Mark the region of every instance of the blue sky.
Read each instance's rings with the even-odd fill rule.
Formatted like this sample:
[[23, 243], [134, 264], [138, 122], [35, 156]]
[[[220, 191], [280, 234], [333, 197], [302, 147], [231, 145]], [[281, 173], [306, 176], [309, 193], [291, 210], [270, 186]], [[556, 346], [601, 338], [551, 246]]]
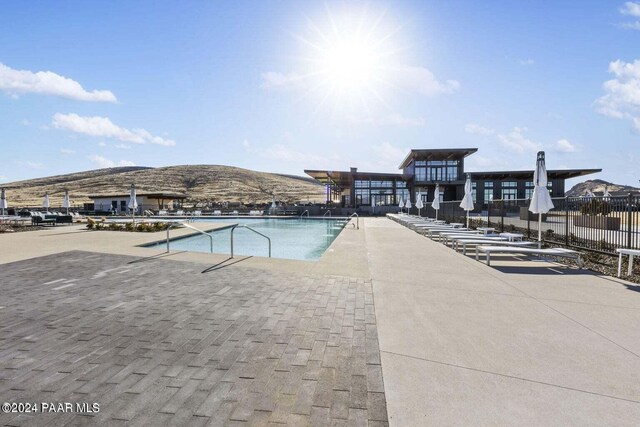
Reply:
[[345, 169], [353, 165], [363, 170], [394, 172], [409, 148], [476, 147], [480, 150], [468, 159], [468, 170], [533, 169], [537, 150], [546, 150], [548, 168], [604, 168], [596, 177], [624, 184], [638, 185], [640, 166], [640, 3], [619, 1], [492, 1], [337, 2], [277, 1], [155, 2], [3, 2], [0, 24], [0, 183], [117, 165], [159, 166], [185, 164], [223, 164], [259, 170], [302, 175], [304, 169]]

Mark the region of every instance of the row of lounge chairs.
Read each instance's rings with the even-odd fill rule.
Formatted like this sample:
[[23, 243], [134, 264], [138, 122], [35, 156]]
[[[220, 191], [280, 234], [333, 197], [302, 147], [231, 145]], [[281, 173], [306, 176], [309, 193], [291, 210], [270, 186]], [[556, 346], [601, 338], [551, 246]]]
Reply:
[[513, 233], [495, 233], [495, 229], [488, 227], [481, 227], [474, 230], [465, 228], [464, 224], [456, 223], [448, 224], [444, 221], [437, 221], [431, 218], [418, 217], [404, 214], [389, 214], [391, 218], [421, 234], [438, 241], [466, 255], [468, 248], [474, 247], [476, 260], [480, 259], [481, 254], [485, 256], [487, 265], [490, 265], [492, 254], [528, 255], [560, 257], [574, 259], [580, 268], [582, 267], [582, 254], [578, 251], [562, 248], [539, 248], [536, 242], [523, 241], [523, 234]]
[[186, 216], [191, 217], [195, 216], [197, 217], [205, 215], [221, 216], [226, 215], [239, 215], [260, 216], [264, 216], [264, 211], [260, 210], [255, 210], [245, 211], [239, 212], [238, 210], [228, 211], [222, 212], [222, 210], [214, 210], [209, 214], [205, 214], [200, 210], [190, 211], [186, 212], [183, 210], [178, 210], [174, 212], [170, 212], [166, 210], [158, 210], [158, 216]]

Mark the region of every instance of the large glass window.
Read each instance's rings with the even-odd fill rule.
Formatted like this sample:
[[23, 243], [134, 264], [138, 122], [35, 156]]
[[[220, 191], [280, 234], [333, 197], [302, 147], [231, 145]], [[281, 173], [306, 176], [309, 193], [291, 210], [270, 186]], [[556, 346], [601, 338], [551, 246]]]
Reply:
[[367, 180], [356, 180], [355, 183], [355, 187], [358, 188], [368, 188], [369, 186], [369, 181]]
[[534, 183], [531, 181], [527, 181], [529, 182], [525, 182], [525, 198], [527, 199], [531, 199], [533, 195], [534, 189]]
[[513, 181], [504, 181], [503, 183], [502, 181], [501, 195], [501, 199], [504, 200], [512, 200], [517, 198], [517, 182]]
[[446, 161], [436, 160], [432, 160], [428, 161], [415, 161], [415, 180], [419, 182], [430, 181], [455, 181], [459, 179], [458, 174], [459, 164], [459, 160], [450, 160]]
[[477, 202], [477, 184], [476, 182], [472, 182], [472, 198], [474, 203]]
[[493, 182], [488, 181], [484, 183], [484, 201], [485, 203], [489, 202], [493, 200]]

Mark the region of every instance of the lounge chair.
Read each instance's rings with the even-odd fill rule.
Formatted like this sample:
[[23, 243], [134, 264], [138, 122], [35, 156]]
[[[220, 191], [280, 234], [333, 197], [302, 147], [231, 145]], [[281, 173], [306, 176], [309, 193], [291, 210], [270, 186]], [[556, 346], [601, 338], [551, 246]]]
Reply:
[[214, 216], [221, 216], [222, 214], [221, 210], [214, 210], [213, 213]]
[[497, 246], [520, 247], [536, 247], [536, 242], [521, 241], [511, 242], [503, 240], [474, 239], [459, 239], [454, 242], [453, 248], [457, 251], [460, 246], [462, 246], [462, 254], [466, 255], [467, 246]]
[[568, 249], [560, 248], [538, 249], [540, 248], [526, 248], [510, 246], [481, 246], [476, 246], [476, 260], [479, 260], [480, 251], [486, 254], [486, 264], [490, 266], [490, 257], [492, 253], [513, 254], [549, 256], [555, 256], [576, 259], [579, 268], [582, 268], [582, 255], [580, 252]]

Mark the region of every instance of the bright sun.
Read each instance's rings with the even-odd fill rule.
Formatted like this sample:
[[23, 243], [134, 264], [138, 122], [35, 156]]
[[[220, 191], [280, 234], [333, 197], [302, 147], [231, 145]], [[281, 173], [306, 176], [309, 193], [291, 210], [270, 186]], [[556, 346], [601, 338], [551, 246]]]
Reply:
[[384, 11], [374, 15], [367, 9], [357, 11], [352, 10], [334, 14], [327, 9], [327, 21], [321, 25], [309, 20], [306, 33], [297, 37], [303, 44], [303, 59], [307, 66], [301, 78], [309, 82], [307, 95], [312, 95], [320, 99], [320, 104], [333, 104], [335, 112], [351, 113], [345, 110], [360, 111], [368, 110], [383, 99], [382, 92], [389, 84], [389, 71], [392, 67], [398, 50], [392, 40], [396, 31], [391, 31], [384, 24]]

